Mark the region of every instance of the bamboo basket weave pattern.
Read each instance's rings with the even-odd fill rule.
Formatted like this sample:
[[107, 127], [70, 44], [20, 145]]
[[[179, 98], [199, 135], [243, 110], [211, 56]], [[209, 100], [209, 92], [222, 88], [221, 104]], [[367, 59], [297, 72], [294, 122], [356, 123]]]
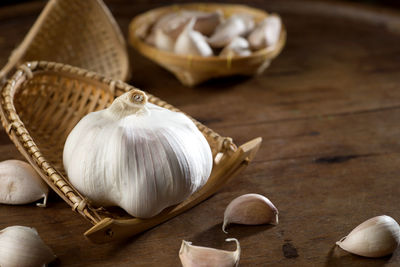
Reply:
[[[53, 190], [61, 196], [71, 207], [94, 225], [85, 234], [89, 239], [95, 242], [106, 242], [138, 233], [165, 221], [183, 212], [204, 200], [213, 194], [251, 161], [258, 149], [261, 141], [259, 137], [237, 148], [233, 143], [231, 138], [223, 137], [193, 119], [196, 125], [206, 138], [212, 150], [214, 158], [219, 158], [214, 163], [212, 173], [206, 185], [182, 203], [166, 209], [160, 214], [152, 218], [144, 220], [131, 217], [120, 209], [92, 207], [85, 197], [78, 192], [68, 181], [62, 163], [62, 154], [65, 141], [70, 131], [83, 116], [90, 112], [106, 108], [113, 100], [117, 96], [134, 88], [122, 82], [103, 77], [95, 73], [60, 63], [40, 62], [33, 62], [22, 65], [4, 87], [1, 96], [1, 117], [3, 125], [18, 149]], [[174, 111], [180, 110], [153, 96], [149, 95], [149, 102]]]
[[108, 9], [101, 0], [50, 0], [21, 44], [12, 53], [7, 64], [0, 72], [0, 77], [6, 76], [11, 69], [27, 61], [40, 60], [44, 60], [64, 63], [95, 71], [106, 76], [116, 79], [125, 80], [128, 78], [129, 68], [128, 56], [125, 41], [117, 24]]

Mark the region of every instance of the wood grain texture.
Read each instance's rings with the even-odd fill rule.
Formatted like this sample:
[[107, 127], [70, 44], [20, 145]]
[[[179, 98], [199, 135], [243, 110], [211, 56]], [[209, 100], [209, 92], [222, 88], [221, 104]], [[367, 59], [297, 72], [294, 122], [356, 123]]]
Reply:
[[[387, 214], [400, 222], [400, 212], [396, 204], [400, 201], [400, 74], [400, 14], [360, 6], [303, 0], [265, 1], [251, 0], [251, 5], [280, 13], [288, 31], [287, 46], [262, 76], [249, 79], [237, 77], [211, 81], [195, 88], [185, 88], [169, 73], [129, 48], [132, 71], [131, 84], [148, 91], [183, 110], [219, 133], [233, 137], [238, 144], [257, 136], [262, 136], [264, 141], [255, 159], [244, 172], [217, 194], [189, 211], [159, 226], [126, 241], [104, 245], [93, 245], [83, 238], [83, 233], [90, 225], [53, 193], [45, 210], [33, 206], [12, 206], [0, 205], [0, 229], [12, 225], [25, 225], [37, 228], [43, 239], [59, 256], [53, 266], [179, 266], [178, 253], [182, 238], [199, 245], [234, 250], [234, 245], [223, 241], [227, 237], [237, 237], [242, 245], [241, 266], [379, 266], [386, 264], [397, 267], [400, 263], [399, 253], [380, 259], [368, 259], [347, 254], [334, 246], [335, 242], [364, 220], [377, 215]], [[229, 226], [227, 236], [221, 230], [223, 212], [227, 204], [234, 198], [244, 193], [260, 193], [270, 198], [280, 211], [280, 222], [278, 226]], [[35, 4], [29, 8], [14, 8], [14, 16], [10, 16], [5, 6], [0, 11], [0, 47], [0, 64], [4, 64], [13, 47], [22, 39], [40, 11]], [[162, 1], [111, 1], [106, 1], [126, 37], [129, 22], [133, 16], [152, 8], [167, 4]], [[15, 158], [22, 159], [5, 133], [0, 131], [0, 160]]]

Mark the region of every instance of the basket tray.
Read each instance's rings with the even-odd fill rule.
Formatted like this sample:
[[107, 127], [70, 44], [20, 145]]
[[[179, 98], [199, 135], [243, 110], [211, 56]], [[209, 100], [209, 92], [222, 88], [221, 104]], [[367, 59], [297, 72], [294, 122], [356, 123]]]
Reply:
[[263, 10], [250, 7], [243, 5], [207, 3], [208, 4], [193, 3], [185, 4], [174, 5], [153, 9], [137, 16], [130, 22], [129, 29], [129, 43], [142, 54], [174, 74], [179, 79], [182, 84], [189, 86], [193, 86], [203, 82], [212, 78], [236, 75], [253, 75], [260, 74], [269, 66], [271, 61], [280, 54], [286, 42], [286, 31], [283, 24], [278, 43], [275, 46], [262, 49], [256, 51], [249, 56], [239, 57], [223, 57], [217, 56], [207, 57], [187, 55], [181, 55], [171, 52], [160, 50], [155, 47], [148, 44], [144, 41], [145, 36], [149, 33], [154, 22], [160, 17], [165, 14], [179, 10], [193, 10], [211, 12], [218, 10], [222, 11], [226, 17], [236, 13], [244, 13], [252, 16], [257, 23], [270, 15]]
[[[63, 64], [42, 61], [26, 63], [20, 67], [2, 90], [0, 112], [2, 123], [11, 139], [19, 150], [51, 188], [70, 205], [73, 209], [95, 225], [84, 234], [90, 240], [98, 243], [107, 242], [139, 233], [157, 225], [181, 213], [206, 199], [218, 190], [253, 159], [261, 143], [261, 138], [257, 138], [237, 148], [231, 138], [223, 137], [193, 119], [196, 125], [206, 138], [210, 146], [215, 160], [210, 178], [204, 187], [180, 204], [166, 209], [158, 215], [149, 219], [135, 219], [119, 209], [112, 208], [92, 207], [85, 197], [81, 194], [71, 185], [66, 177], [62, 162], [62, 154], [65, 141], [69, 133], [79, 120], [87, 113], [105, 108], [112, 102], [114, 98], [134, 88], [124, 83], [103, 77], [93, 72]], [[174, 111], [180, 110], [153, 96], [149, 95], [149, 102]]]
[[105, 5], [102, 0], [50, 0], [47, 4], [34, 24], [22, 42], [12, 53], [7, 63], [0, 72], [0, 78], [4, 78], [11, 70], [24, 62], [38, 60], [43, 60], [59, 62], [91, 70], [111, 78], [124, 81], [128, 79], [129, 69], [129, 61], [125, 41], [118, 26], [110, 12]]

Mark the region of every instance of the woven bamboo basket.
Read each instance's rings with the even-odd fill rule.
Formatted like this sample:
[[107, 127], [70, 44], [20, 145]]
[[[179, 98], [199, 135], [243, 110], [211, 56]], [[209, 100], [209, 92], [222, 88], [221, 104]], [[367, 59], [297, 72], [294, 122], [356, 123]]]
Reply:
[[5, 78], [10, 71], [17, 66], [27, 61], [40, 60], [54, 61], [69, 64], [88, 69], [118, 80], [127, 80], [129, 71], [129, 60], [126, 48], [126, 43], [116, 22], [107, 8], [101, 0], [50, 0], [47, 4], [34, 24], [22, 42], [12, 53], [7, 63], [0, 72], [0, 79]]
[[[84, 115], [90, 112], [106, 108], [114, 98], [134, 88], [120, 81], [109, 79], [92, 72], [68, 65], [43, 61], [22, 64], [4, 86], [0, 98], [0, 112], [2, 124], [18, 149], [44, 180], [74, 211], [80, 214], [94, 225], [84, 235], [93, 242], [102, 243], [137, 234], [161, 223], [189, 209], [212, 195], [231, 179], [236, 174], [248, 165], [255, 155], [261, 143], [261, 138], [254, 139], [237, 148], [231, 138], [221, 136], [205, 126], [193, 119], [196, 125], [206, 138], [212, 150], [214, 161], [213, 169], [209, 180], [202, 188], [180, 204], [166, 209], [158, 215], [149, 219], [139, 219], [131, 217], [120, 208], [111, 208], [93, 207], [88, 199], [77, 191], [68, 181], [62, 162], [62, 154], [65, 141], [70, 131]], [[149, 102], [174, 111], [179, 110], [165, 102], [149, 94]]]
[[185, 9], [186, 10], [211, 11], [221, 10], [225, 17], [238, 13], [244, 13], [252, 15], [256, 23], [266, 18], [269, 14], [262, 10], [242, 5], [222, 4], [206, 3], [208, 4], [187, 4], [175, 5], [154, 9], [137, 16], [131, 22], [129, 28], [129, 38], [130, 44], [142, 54], [171, 72], [175, 75], [182, 84], [189, 86], [193, 86], [212, 78], [236, 75], [246, 75], [250, 76], [262, 73], [269, 65], [272, 59], [278, 56], [285, 44], [286, 40], [286, 32], [283, 26], [278, 43], [272, 47], [259, 50], [253, 53], [249, 56], [238, 57], [220, 57], [218, 56], [206, 57], [187, 55], [180, 55], [170, 52], [160, 50], [146, 43], [143, 39], [146, 37], [155, 21], [161, 16], [167, 13]]

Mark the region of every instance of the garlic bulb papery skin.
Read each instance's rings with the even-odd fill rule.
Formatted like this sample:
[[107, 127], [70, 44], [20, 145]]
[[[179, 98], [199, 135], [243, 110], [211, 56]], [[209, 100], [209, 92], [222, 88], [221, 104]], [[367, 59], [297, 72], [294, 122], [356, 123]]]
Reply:
[[224, 22], [218, 26], [212, 36], [208, 38], [208, 42], [210, 46], [216, 48], [220, 48], [224, 47], [230, 43], [235, 37], [239, 36], [243, 36], [250, 32], [254, 28], [255, 24], [253, 19], [251, 15], [245, 14], [235, 14], [230, 17]]
[[43, 199], [43, 203], [38, 203], [37, 206], [42, 207], [46, 207], [48, 192], [48, 187], [33, 168], [33, 167], [24, 161], [16, 160], [8, 160], [0, 162], [0, 203], [18, 205], [31, 203], [41, 199]]
[[270, 47], [274, 46], [279, 40], [282, 27], [282, 23], [280, 18], [278, 15], [272, 14], [259, 23], [255, 29], [251, 32], [248, 38], [250, 45], [253, 50], [258, 50], [263, 48]]
[[345, 237], [336, 243], [338, 246], [347, 251], [354, 254], [366, 257], [382, 257], [394, 253], [400, 242], [400, 226], [392, 217], [385, 215], [380, 216], [374, 217], [362, 223], [354, 229]]
[[239, 37], [236, 37], [221, 51], [219, 56], [224, 57], [243, 56], [248, 56], [252, 53], [250, 49], [249, 50], [249, 45], [248, 41], [245, 38], [237, 36]]
[[176, 41], [174, 51], [176, 54], [201, 56], [205, 57], [212, 56], [213, 52], [211, 48], [208, 44], [205, 38], [202, 34], [198, 32], [193, 30], [194, 22], [195, 24], [195, 19], [192, 19], [188, 24], [183, 31], [179, 36]]
[[0, 267], [41, 267], [53, 261], [56, 257], [52, 251], [42, 240], [35, 229], [33, 228], [22, 226], [10, 226], [0, 231]]
[[270, 224], [274, 225], [278, 225], [278, 210], [271, 201], [267, 198], [261, 195], [257, 194], [247, 194], [240, 196], [231, 201], [225, 210], [224, 215], [224, 219], [222, 229], [226, 234], [226, 227], [231, 223], [250, 225]]
[[220, 267], [233, 267], [239, 265], [240, 255], [240, 245], [237, 239], [233, 238], [229, 238], [224, 241], [232, 241], [236, 242], [237, 247], [235, 251], [228, 251], [205, 247], [192, 245], [192, 243], [183, 240], [179, 253], [179, 256], [183, 267], [213, 267], [211, 266]]
[[213, 162], [211, 150], [205, 138], [192, 121], [182, 113], [169, 110], [147, 102], [147, 97], [144, 92], [134, 89], [118, 97], [107, 109], [87, 114], [74, 128], [69, 135], [64, 146], [63, 160], [65, 169], [72, 184], [96, 206], [119, 206], [132, 216], [143, 218], [148, 218], [157, 214], [167, 207], [180, 203], [205, 184], [211, 172]]

